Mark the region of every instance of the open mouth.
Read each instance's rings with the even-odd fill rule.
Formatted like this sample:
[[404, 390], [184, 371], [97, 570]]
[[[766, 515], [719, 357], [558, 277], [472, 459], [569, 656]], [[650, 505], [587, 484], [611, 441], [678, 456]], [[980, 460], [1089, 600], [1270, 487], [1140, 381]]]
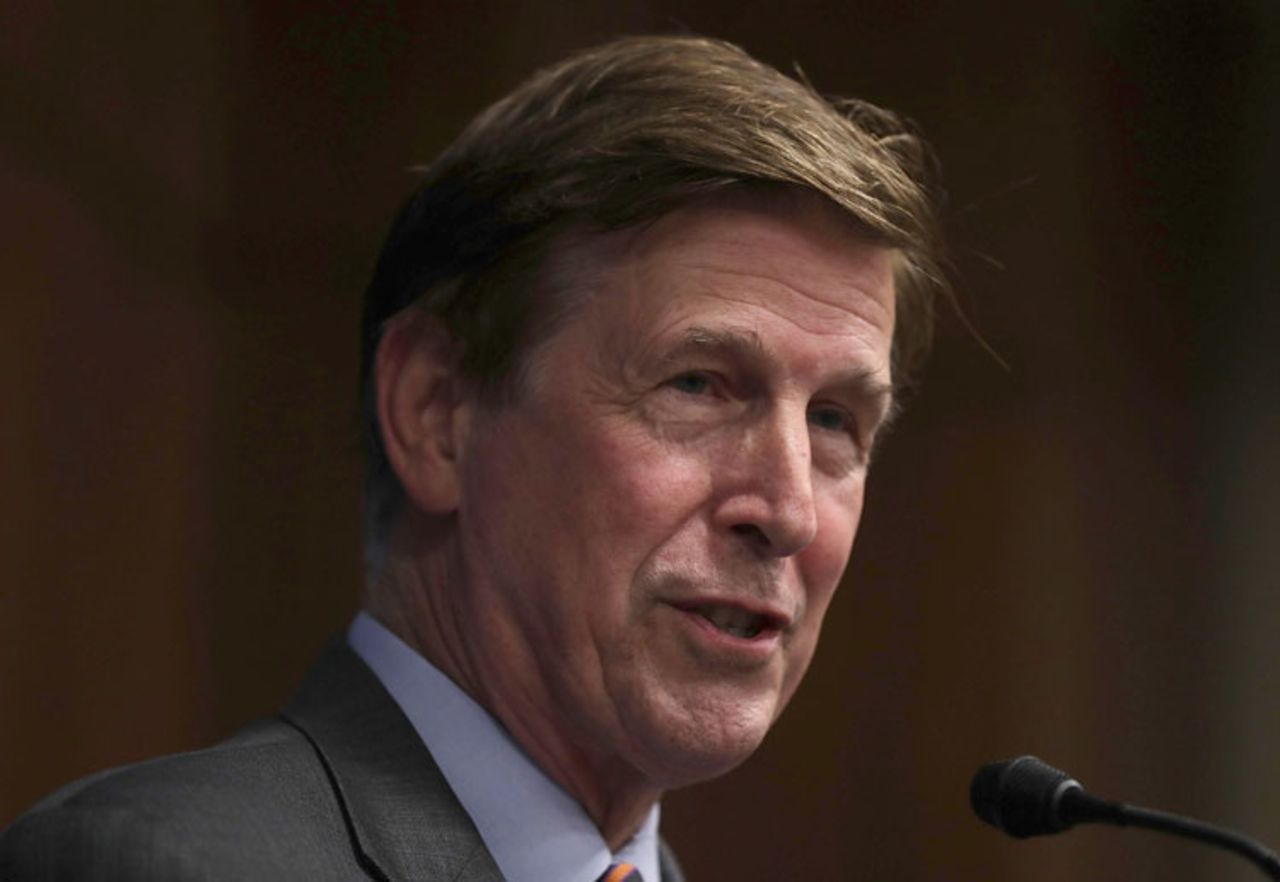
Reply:
[[699, 615], [718, 630], [728, 635], [742, 639], [750, 639], [758, 637], [763, 633], [774, 633], [782, 626], [772, 615], [751, 612], [736, 606], [720, 604], [704, 604], [682, 607], [685, 611]]

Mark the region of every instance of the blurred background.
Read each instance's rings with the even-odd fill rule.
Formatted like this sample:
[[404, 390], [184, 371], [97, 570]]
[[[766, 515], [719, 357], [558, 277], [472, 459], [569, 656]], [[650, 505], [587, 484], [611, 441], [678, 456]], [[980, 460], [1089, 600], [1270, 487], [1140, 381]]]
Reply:
[[966, 804], [969, 775], [984, 761], [1030, 752], [1068, 769], [1101, 794], [1219, 820], [1280, 845], [1280, 248], [1280, 3], [1206, 0], [1079, 2], [755, 2], [204, 2], [173, 4], [21, 3], [0, 11], [0, 391], [0, 826], [54, 786], [102, 767], [209, 743], [282, 702], [324, 640], [347, 624], [357, 597], [359, 460], [353, 423], [359, 299], [382, 235], [414, 175], [474, 113], [538, 66], [617, 34], [688, 30], [727, 38], [786, 70], [797, 62], [820, 91], [864, 97], [911, 115], [938, 148], [948, 184], [956, 279], [967, 314], [998, 360], [954, 318], [946, 318], [927, 377], [873, 473], [864, 525], [809, 679], [761, 751], [735, 774], [668, 797], [663, 824], [693, 880], [814, 878], [908, 880], [1255, 879], [1243, 861], [1145, 833], [1087, 829], [1050, 840], [1014, 842], [977, 823]]

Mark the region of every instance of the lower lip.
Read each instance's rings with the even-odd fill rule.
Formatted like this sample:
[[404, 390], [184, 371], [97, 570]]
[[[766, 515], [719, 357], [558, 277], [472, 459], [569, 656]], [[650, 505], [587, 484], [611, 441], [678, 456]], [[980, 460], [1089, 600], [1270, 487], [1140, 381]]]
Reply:
[[703, 651], [710, 650], [718, 658], [751, 664], [759, 664], [767, 661], [774, 655], [780, 644], [781, 634], [778, 629], [765, 629], [753, 637], [739, 637], [718, 628], [698, 612], [677, 607], [670, 607], [684, 621], [686, 633], [690, 634]]

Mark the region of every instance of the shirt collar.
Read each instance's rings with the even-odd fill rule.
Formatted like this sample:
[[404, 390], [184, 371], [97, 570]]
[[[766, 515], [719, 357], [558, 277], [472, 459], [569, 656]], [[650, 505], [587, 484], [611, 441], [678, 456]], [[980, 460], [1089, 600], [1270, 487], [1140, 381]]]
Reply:
[[595, 882], [613, 862], [624, 861], [635, 864], [645, 879], [659, 880], [658, 837], [659, 807], [655, 804], [638, 833], [614, 855], [581, 805], [541, 771], [498, 722], [447, 677], [363, 610], [348, 629], [348, 643], [380, 680], [413, 725], [479, 833], [508, 882], [541, 882], [550, 878], [567, 882]]

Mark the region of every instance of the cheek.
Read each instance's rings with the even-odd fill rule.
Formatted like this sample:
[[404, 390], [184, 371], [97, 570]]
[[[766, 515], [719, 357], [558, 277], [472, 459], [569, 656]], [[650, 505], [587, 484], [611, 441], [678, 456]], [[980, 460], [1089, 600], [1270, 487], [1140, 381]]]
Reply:
[[[705, 457], [657, 442], [636, 431], [625, 431], [604, 437], [591, 453], [595, 459], [592, 471], [600, 478], [592, 491], [600, 507], [597, 529], [605, 524], [637, 545], [643, 537], [649, 541], [661, 541], [693, 516], [710, 493], [711, 473]], [[646, 549], [636, 548], [638, 553], [646, 553]]]
[[507, 526], [503, 538], [522, 547], [519, 574], [555, 584], [580, 623], [624, 616], [636, 599], [631, 591], [640, 568], [694, 515], [708, 478], [706, 463], [675, 455], [625, 427], [602, 419], [589, 425], [565, 419], [537, 434], [525, 431], [526, 443], [519, 454], [501, 464], [506, 483], [519, 486], [520, 499], [508, 502], [499, 516]]

